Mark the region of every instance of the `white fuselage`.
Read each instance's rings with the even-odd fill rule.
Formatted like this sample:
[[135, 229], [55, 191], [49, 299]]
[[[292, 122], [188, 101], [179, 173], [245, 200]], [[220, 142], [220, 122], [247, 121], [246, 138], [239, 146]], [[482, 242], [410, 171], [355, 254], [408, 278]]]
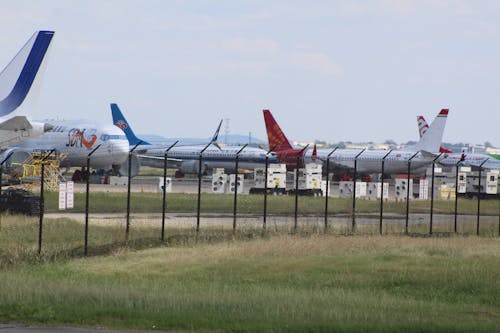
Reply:
[[121, 130], [112, 125], [102, 125], [97, 123], [85, 121], [49, 121], [54, 126], [51, 130], [36, 138], [24, 141], [11, 148], [28, 152], [38, 151], [42, 150], [47, 151], [55, 148], [56, 153], [65, 155], [61, 162], [61, 166], [68, 167], [81, 167], [86, 165], [88, 154], [99, 145], [101, 145], [90, 158], [90, 166], [93, 168], [110, 168], [114, 165], [119, 165], [126, 161], [129, 147], [128, 142]]
[[[211, 144], [202, 154], [202, 164], [208, 169], [223, 168], [229, 171], [234, 171], [237, 152], [242, 148], [239, 146], [225, 146], [220, 149]], [[262, 167], [265, 163], [267, 152], [263, 149], [251, 147], [245, 147], [240, 153], [238, 159], [238, 168], [252, 170], [255, 168]], [[181, 163], [198, 163], [200, 152], [203, 148], [202, 146], [182, 146], [172, 148], [167, 155], [169, 159], [183, 160]], [[165, 152], [165, 148], [151, 148], [144, 154], [159, 158], [164, 157]], [[276, 157], [270, 155], [268, 163], [278, 163]], [[147, 159], [141, 159], [141, 165], [148, 165]]]
[[[390, 152], [387, 150], [366, 150], [361, 153], [362, 150], [350, 149], [338, 149], [329, 157], [330, 170], [341, 169], [353, 170], [356, 162], [356, 172], [372, 174], [382, 172], [382, 160], [386, 154], [384, 165], [384, 173], [389, 174], [406, 173], [408, 169], [408, 160], [416, 153], [418, 154], [411, 160], [410, 167], [411, 172], [416, 173], [423, 173], [428, 166], [432, 164], [433, 158], [425, 156], [419, 152], [414, 151], [394, 150]], [[325, 163], [332, 150], [317, 149], [317, 158]], [[312, 151], [308, 150], [305, 155], [306, 162], [313, 161]], [[360, 155], [356, 158], [359, 153]]]

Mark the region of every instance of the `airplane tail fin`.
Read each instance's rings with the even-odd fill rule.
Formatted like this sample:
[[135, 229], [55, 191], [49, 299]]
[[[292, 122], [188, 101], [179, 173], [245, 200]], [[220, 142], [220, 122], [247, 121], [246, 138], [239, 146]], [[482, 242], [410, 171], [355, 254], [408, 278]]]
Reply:
[[126, 119], [119, 108], [117, 104], [111, 102], [111, 107], [113, 122], [114, 125], [123, 130], [128, 140], [130, 145], [135, 145], [140, 142], [142, 145], [151, 145], [147, 142], [138, 138], [133, 131], [130, 126]]
[[8, 115], [18, 108], [24, 101], [33, 83], [54, 35], [54, 31], [39, 31], [34, 34], [4, 69], [0, 73], [0, 117]]
[[267, 110], [263, 110], [264, 117], [268, 139], [269, 147], [272, 151], [276, 152], [288, 150], [293, 150], [293, 148], [289, 141], [275, 120], [270, 111], [266, 109]]
[[[429, 126], [423, 116], [417, 116], [417, 120], [420, 138], [424, 135], [429, 128]], [[445, 148], [442, 146], [440, 146], [439, 151], [441, 153], [453, 153], [453, 151]]]
[[420, 141], [411, 147], [412, 150], [421, 150], [431, 152], [436, 152], [440, 151], [443, 136], [449, 109], [442, 109], [440, 112], [428, 128], [422, 135]]

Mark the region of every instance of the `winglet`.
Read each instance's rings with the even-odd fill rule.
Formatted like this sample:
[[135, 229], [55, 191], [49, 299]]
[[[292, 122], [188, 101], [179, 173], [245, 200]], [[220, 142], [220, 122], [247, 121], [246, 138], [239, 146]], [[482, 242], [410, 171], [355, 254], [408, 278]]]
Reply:
[[[53, 37], [55, 31], [39, 31], [34, 34], [0, 74], [0, 98], [4, 97], [0, 102], [0, 117], [7, 115], [14, 111], [22, 104], [28, 93], [34, 81], [43, 60]], [[21, 68], [22, 62], [24, 64]]]
[[122, 130], [125, 134], [130, 145], [135, 145], [139, 143], [142, 145], [149, 145], [151, 144], [137, 137], [131, 128], [129, 124], [116, 103], [110, 103], [111, 107], [113, 122], [113, 124]]
[[221, 120], [215, 132], [210, 141], [210, 143], [211, 143], [216, 146], [219, 150], [222, 150], [219, 144], [218, 143], [218, 137], [223, 120]]

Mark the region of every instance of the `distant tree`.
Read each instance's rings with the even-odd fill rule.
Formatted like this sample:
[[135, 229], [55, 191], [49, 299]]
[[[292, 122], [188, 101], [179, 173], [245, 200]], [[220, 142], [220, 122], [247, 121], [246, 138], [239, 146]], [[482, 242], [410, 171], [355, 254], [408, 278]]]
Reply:
[[388, 140], [385, 140], [384, 144], [392, 145], [396, 145], [397, 143], [395, 141], [391, 139], [386, 139]]
[[488, 148], [493, 148], [494, 147], [490, 142], [486, 141], [484, 144], [485, 147]]

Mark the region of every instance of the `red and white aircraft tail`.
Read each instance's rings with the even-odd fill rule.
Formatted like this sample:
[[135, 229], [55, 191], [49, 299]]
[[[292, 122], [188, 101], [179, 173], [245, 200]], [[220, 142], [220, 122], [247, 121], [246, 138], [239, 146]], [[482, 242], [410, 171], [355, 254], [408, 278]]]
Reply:
[[[419, 116], [417, 116], [417, 122], [419, 133], [419, 137], [422, 138], [422, 136], [426, 133], [429, 128], [429, 126], [426, 121], [424, 117], [421, 115]], [[439, 148], [439, 152], [442, 153], [452, 153], [454, 152], [441, 146]]]

